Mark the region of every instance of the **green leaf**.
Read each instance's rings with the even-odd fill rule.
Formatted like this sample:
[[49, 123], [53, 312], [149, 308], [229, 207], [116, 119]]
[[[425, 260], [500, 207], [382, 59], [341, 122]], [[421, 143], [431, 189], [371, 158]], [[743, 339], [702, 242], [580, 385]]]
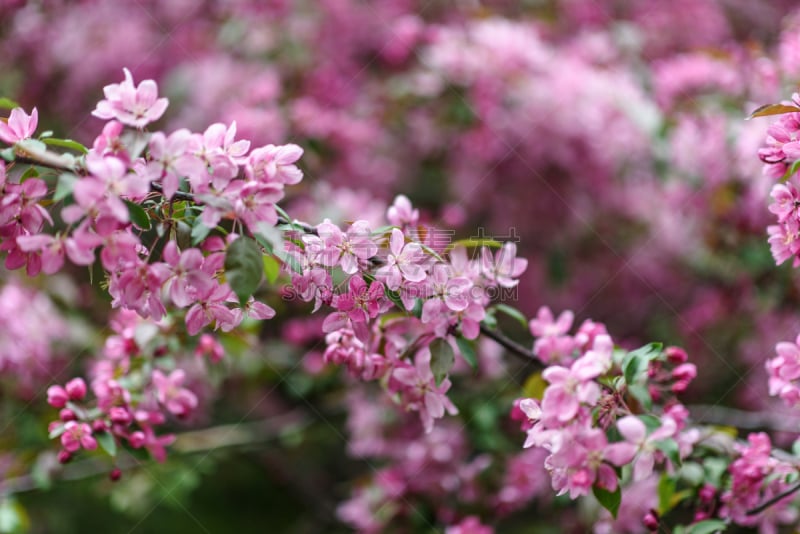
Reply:
[[59, 426], [58, 426], [48, 434], [48, 439], [54, 439], [60, 437], [65, 431], [66, 430], [65, 425], [61, 425]]
[[665, 455], [675, 467], [680, 467], [681, 462], [678, 444], [674, 439], [668, 438], [669, 439], [660, 440], [655, 443], [656, 448], [663, 452]]
[[7, 109], [12, 109], [22, 107], [17, 102], [9, 98], [5, 97], [0, 97], [0, 108]]
[[6, 161], [10, 162], [15, 160], [15, 156], [14, 147], [9, 147], [0, 151], [0, 157]]
[[112, 457], [115, 457], [117, 453], [117, 445], [115, 440], [113, 436], [108, 432], [102, 432], [94, 435], [96, 440], [103, 450], [107, 453]]
[[300, 262], [294, 255], [287, 252], [283, 250], [273, 250], [273, 254], [285, 265], [286, 265], [294, 272], [301, 275], [303, 274], [303, 270], [302, 266]]
[[648, 387], [644, 384], [633, 384], [626, 387], [628, 391], [641, 406], [647, 410], [652, 410], [652, 399]]
[[43, 140], [52, 137], [54, 133], [52, 130], [48, 130], [43, 132], [38, 135], [38, 139]]
[[726, 531], [728, 525], [725, 521], [717, 519], [709, 519], [691, 525], [686, 532], [686, 534], [712, 534]]
[[504, 304], [498, 304], [494, 306], [497, 310], [514, 319], [518, 321], [523, 328], [528, 329], [528, 321], [524, 314], [515, 308], [511, 306]]
[[459, 350], [464, 359], [470, 366], [474, 370], [476, 370], [478, 365], [476, 352], [473, 343], [461, 336], [457, 336], [455, 339]]
[[382, 235], [391, 233], [392, 230], [399, 227], [392, 225], [386, 225], [388, 226], [383, 226], [376, 229], [372, 231], [371, 235]]
[[263, 259], [264, 273], [266, 278], [270, 284], [274, 284], [278, 277], [280, 273], [280, 262], [273, 257], [269, 255], [263, 255]]
[[193, 245], [197, 245], [203, 241], [207, 237], [211, 231], [211, 228], [207, 227], [201, 222], [200, 217], [197, 217], [192, 228], [191, 233], [191, 237]]
[[465, 239], [457, 240], [451, 243], [446, 247], [445, 252], [449, 252], [450, 251], [458, 246], [462, 246], [468, 248], [476, 248], [484, 246], [491, 248], [502, 248], [503, 243], [490, 238], [469, 238]]
[[150, 219], [145, 210], [140, 205], [128, 200], [124, 200], [129, 212], [131, 222], [138, 227], [144, 230], [149, 230], [151, 227]]
[[651, 343], [629, 353], [623, 358], [622, 367], [626, 382], [629, 385], [635, 383], [644, 373], [647, 369], [649, 362], [661, 353], [662, 343]]
[[72, 194], [74, 186], [78, 179], [78, 177], [71, 173], [63, 173], [59, 176], [53, 199], [56, 202], [60, 201]]
[[241, 236], [232, 243], [228, 248], [225, 259], [226, 280], [238, 298], [241, 305], [245, 304], [249, 297], [253, 295], [260, 285], [264, 273], [261, 249], [256, 242], [248, 237]]
[[665, 473], [660, 478], [657, 491], [659, 500], [658, 511], [659, 515], [663, 515], [669, 511], [672, 507], [672, 497], [675, 492], [676, 486], [676, 480]]
[[436, 338], [429, 346], [431, 354], [430, 367], [435, 379], [436, 385], [440, 385], [442, 381], [447, 375], [451, 369], [455, 361], [455, 356], [452, 348], [446, 340], [442, 338]]
[[781, 182], [785, 182], [789, 180], [800, 168], [800, 160], [796, 160], [787, 170], [780, 180]]
[[609, 511], [614, 519], [616, 519], [621, 501], [621, 489], [618, 483], [616, 490], [612, 492], [596, 484], [593, 487], [593, 494], [601, 505]]
[[646, 414], [636, 416], [644, 423], [647, 430], [648, 434], [661, 427], [661, 422], [659, 418], [655, 416]]
[[39, 171], [33, 166], [31, 166], [24, 172], [20, 179], [20, 182], [23, 182], [30, 178], [34, 178], [39, 177]]
[[759, 107], [751, 113], [747, 120], [754, 118], [768, 116], [790, 113], [796, 112], [800, 112], [800, 108], [794, 106], [790, 106], [782, 104], [768, 104]]
[[530, 375], [526, 380], [523, 386], [523, 396], [526, 398], [532, 398], [538, 400], [542, 400], [545, 391], [549, 384], [543, 379], [541, 370]]
[[88, 148], [76, 141], [69, 139], [63, 139], [48, 137], [41, 140], [47, 145], [59, 147], [68, 149], [84, 154], [88, 154]]

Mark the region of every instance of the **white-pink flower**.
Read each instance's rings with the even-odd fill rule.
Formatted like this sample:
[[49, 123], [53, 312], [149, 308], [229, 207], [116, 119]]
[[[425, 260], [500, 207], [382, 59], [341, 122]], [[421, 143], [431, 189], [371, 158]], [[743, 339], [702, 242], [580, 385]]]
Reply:
[[103, 88], [105, 99], [98, 102], [96, 108], [91, 115], [106, 120], [115, 119], [126, 125], [137, 128], [142, 128], [151, 122], [158, 120], [164, 113], [168, 105], [168, 98], [158, 98], [158, 91], [156, 82], [152, 80], [144, 80], [136, 87], [129, 69], [124, 68], [125, 80], [118, 84], [109, 84]]
[[38, 111], [34, 106], [31, 115], [27, 115], [22, 108], [14, 108], [11, 112], [7, 122], [0, 121], [0, 139], [8, 144], [14, 144], [25, 139], [30, 138], [35, 131], [38, 124]]
[[387, 257], [386, 264], [376, 271], [376, 277], [385, 283], [390, 290], [397, 290], [404, 279], [410, 282], [420, 282], [426, 278], [426, 273], [419, 263], [425, 258], [421, 246], [417, 243], [405, 243], [405, 238], [402, 232], [395, 228], [392, 232], [390, 239], [390, 252]]

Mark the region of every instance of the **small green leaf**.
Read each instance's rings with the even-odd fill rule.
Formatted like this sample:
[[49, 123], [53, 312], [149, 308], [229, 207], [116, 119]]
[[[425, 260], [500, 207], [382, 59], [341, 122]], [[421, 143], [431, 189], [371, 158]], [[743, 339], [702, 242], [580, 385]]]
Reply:
[[383, 226], [376, 229], [372, 231], [372, 235], [382, 235], [392, 233], [390, 232], [394, 229], [399, 227], [391, 225], [390, 225], [386, 226]]
[[485, 246], [491, 248], [502, 248], [503, 243], [490, 238], [468, 238], [466, 239], [457, 240], [451, 243], [446, 247], [445, 252], [449, 252], [456, 247], [461, 246], [468, 248], [476, 248]]
[[476, 370], [478, 365], [476, 352], [473, 343], [461, 336], [457, 336], [455, 339], [459, 350], [464, 359], [470, 366], [474, 370]]
[[52, 137], [54, 133], [52, 130], [48, 130], [39, 134], [38, 137], [41, 140], [47, 139]]
[[748, 118], [748, 120], [754, 118], [775, 115], [797, 112], [800, 112], [800, 108], [794, 106], [790, 106], [782, 104], [767, 104], [760, 107], [753, 111]]
[[22, 107], [17, 102], [9, 98], [5, 97], [0, 97], [0, 108], [7, 109], [12, 109]]
[[629, 353], [623, 358], [622, 367], [627, 385], [634, 384], [642, 376], [647, 369], [649, 362], [660, 354], [662, 347], [662, 343], [651, 343]]
[[627, 390], [642, 407], [648, 411], [652, 409], [652, 399], [647, 385], [643, 384], [635, 384], [637, 383], [627, 386]]
[[56, 427], [48, 434], [48, 439], [54, 439], [60, 437], [65, 431], [66, 430], [65, 425], [60, 425]]
[[197, 245], [203, 241], [210, 233], [211, 229], [202, 223], [200, 217], [197, 217], [192, 228], [191, 233], [191, 238], [193, 245]]
[[441, 338], [437, 338], [429, 345], [431, 356], [430, 367], [437, 385], [441, 384], [442, 380], [447, 376], [453, 365], [455, 360], [455, 356], [452, 348], [446, 340]]
[[144, 230], [149, 230], [151, 227], [150, 219], [145, 210], [140, 205], [125, 199], [125, 203], [129, 212], [131, 222], [138, 227]]
[[63, 139], [47, 137], [42, 140], [46, 145], [69, 149], [78, 152], [82, 154], [88, 154], [88, 148], [76, 141], [69, 139]]
[[301, 264], [297, 258], [292, 254], [289, 253], [284, 250], [273, 250], [273, 254], [285, 265], [286, 265], [294, 272], [301, 275], [303, 274], [303, 269]]
[[511, 306], [504, 304], [498, 304], [494, 306], [497, 310], [514, 319], [518, 321], [523, 328], [528, 329], [528, 321], [524, 314], [515, 308]]
[[530, 398], [538, 400], [542, 400], [545, 392], [549, 384], [543, 379], [541, 370], [530, 375], [526, 380], [523, 386], [523, 396], [526, 398]]
[[78, 177], [71, 173], [63, 173], [59, 176], [53, 199], [56, 202], [60, 201], [72, 194], [74, 186], [78, 179]]
[[785, 182], [789, 180], [800, 168], [800, 160], [796, 160], [787, 170], [780, 180], [781, 182]]
[[280, 262], [272, 256], [268, 255], [263, 255], [263, 259], [264, 273], [267, 279], [270, 284], [274, 284], [278, 277], [280, 273]]
[[94, 435], [96, 440], [103, 450], [111, 456], [111, 457], [115, 457], [117, 453], [117, 446], [116, 442], [114, 438], [110, 433], [106, 432], [102, 432]]
[[655, 416], [646, 414], [636, 416], [644, 423], [647, 430], [648, 434], [661, 427], [662, 424], [659, 418]]
[[691, 525], [686, 532], [686, 534], [713, 534], [723, 532], [727, 529], [727, 524], [725, 521], [717, 519], [709, 519]]
[[672, 505], [672, 497], [675, 492], [676, 486], [676, 480], [665, 473], [660, 478], [657, 491], [659, 500], [658, 511], [659, 515], [663, 515], [671, 509]]
[[0, 157], [6, 161], [10, 162], [15, 160], [15, 156], [14, 147], [9, 147], [0, 151]]
[[33, 166], [31, 166], [24, 172], [20, 179], [20, 182], [23, 182], [30, 178], [34, 178], [39, 177], [39, 171]]
[[621, 501], [621, 489], [618, 483], [616, 490], [612, 492], [596, 484], [593, 487], [593, 494], [601, 505], [609, 511], [614, 519], [616, 519]]
[[238, 297], [240, 304], [244, 305], [249, 297], [253, 295], [260, 285], [264, 273], [261, 249], [256, 242], [248, 237], [241, 236], [230, 244], [226, 253], [225, 262], [226, 279], [231, 288]]

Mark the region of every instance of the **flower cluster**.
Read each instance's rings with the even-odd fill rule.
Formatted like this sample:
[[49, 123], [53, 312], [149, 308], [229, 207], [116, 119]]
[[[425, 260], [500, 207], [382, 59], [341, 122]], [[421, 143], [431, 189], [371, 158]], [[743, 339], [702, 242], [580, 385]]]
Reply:
[[[188, 333], [194, 335], [209, 325], [227, 332], [240, 323], [245, 314], [258, 319], [270, 319], [275, 313], [268, 305], [248, 299], [237, 303], [238, 292], [222, 276], [227, 255], [238, 236], [232, 232], [226, 240], [209, 233], [223, 221], [229, 221], [242, 232], [245, 228], [254, 236], [277, 224], [276, 202], [283, 198], [283, 185], [299, 183], [303, 173], [294, 165], [303, 151], [295, 145], [266, 146], [249, 151], [250, 141], [235, 139], [236, 125], [211, 124], [202, 134], [182, 129], [169, 134], [125, 130], [125, 125], [140, 129], [162, 116], [168, 100], [157, 97], [157, 85], [149, 79], [135, 87], [130, 72], [125, 69], [125, 81], [105, 87], [105, 99], [98, 104], [94, 116], [109, 120], [92, 146], [72, 171], [60, 175], [54, 192], [49, 190], [44, 178], [30, 178], [19, 184], [7, 180], [5, 167], [0, 167], [3, 190], [2, 228], [0, 232], [0, 249], [7, 251], [6, 266], [13, 269], [25, 266], [29, 275], [58, 273], [67, 258], [76, 265], [91, 266], [98, 258], [107, 275], [107, 286], [115, 307], [134, 310], [143, 317], [158, 321], [167, 315], [169, 309], [184, 310]], [[37, 122], [35, 112], [30, 119], [19, 109], [14, 109], [8, 127], [18, 134], [5, 136], [3, 140], [40, 155], [41, 145], [19, 144], [32, 134]], [[51, 234], [43, 229], [45, 222], [54, 225], [49, 212], [41, 204], [51, 194], [65, 205], [59, 214], [67, 228]], [[176, 204], [177, 197], [194, 199], [204, 207], [201, 217], [192, 216], [186, 204]], [[174, 238], [176, 230], [184, 229], [191, 222], [192, 243], [180, 245]], [[156, 222], [156, 235], [150, 234], [151, 220]]]
[[[91, 373], [90, 388], [93, 398], [88, 397], [87, 386], [82, 378], [75, 378], [63, 385], [53, 385], [47, 391], [48, 404], [60, 410], [58, 420], [50, 424], [50, 437], [59, 437], [63, 448], [59, 456], [61, 463], [68, 462], [80, 449], [95, 450], [99, 442], [108, 453], [114, 456], [118, 445], [126, 445], [134, 449], [145, 448], [158, 462], [166, 459], [166, 447], [174, 441], [174, 436], [169, 434], [158, 435], [155, 430], [173, 418], [184, 420], [193, 416], [200, 404], [198, 396], [190, 387], [196, 379], [189, 376], [202, 376], [196, 356], [168, 353], [167, 347], [174, 342], [170, 339], [171, 325], [167, 322], [158, 323], [139, 317], [135, 312], [120, 310], [110, 324], [114, 334], [108, 337]], [[202, 351], [221, 352], [220, 344], [206, 340]]]

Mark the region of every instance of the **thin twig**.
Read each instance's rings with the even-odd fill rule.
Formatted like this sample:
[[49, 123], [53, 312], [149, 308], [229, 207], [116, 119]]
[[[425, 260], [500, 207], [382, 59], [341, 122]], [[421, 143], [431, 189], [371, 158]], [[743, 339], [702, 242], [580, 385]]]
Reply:
[[747, 511], [746, 515], [750, 516], [759, 514], [760, 513], [787, 497], [790, 496], [800, 490], [800, 481], [793, 486], [783, 492], [763, 503], [757, 507]]
[[796, 432], [800, 431], [800, 417], [767, 411], [748, 411], [717, 405], [691, 405], [687, 407], [691, 413], [694, 422], [704, 424], [718, 424], [730, 426], [746, 430], [753, 430], [766, 429], [776, 431]]
[[480, 324], [480, 331], [489, 338], [508, 350], [511, 353], [534, 365], [538, 368], [544, 368], [543, 364], [532, 351], [506, 336], [502, 333], [483, 324]]

